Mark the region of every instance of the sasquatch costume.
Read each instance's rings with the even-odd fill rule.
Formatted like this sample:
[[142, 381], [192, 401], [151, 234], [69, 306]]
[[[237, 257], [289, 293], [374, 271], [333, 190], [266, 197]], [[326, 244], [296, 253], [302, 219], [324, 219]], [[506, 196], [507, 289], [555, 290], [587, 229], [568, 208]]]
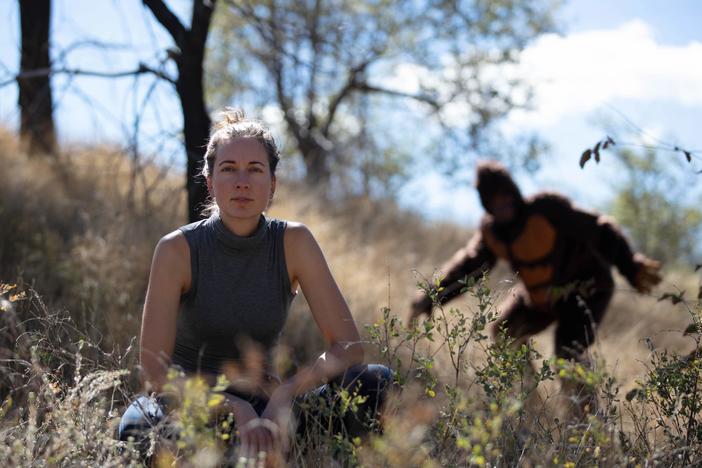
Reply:
[[[594, 340], [594, 327], [601, 321], [612, 296], [614, 284], [610, 265], [616, 266], [621, 273], [637, 290], [645, 292], [660, 281], [657, 271], [660, 264], [632, 251], [621, 232], [609, 218], [575, 208], [567, 198], [553, 193], [540, 193], [525, 200], [505, 168], [496, 162], [480, 164], [477, 171], [477, 187], [482, 204], [487, 212], [481, 221], [479, 229], [465, 247], [457, 252], [441, 271], [445, 275], [440, 284], [438, 298], [443, 304], [460, 294], [466, 277], [476, 276], [493, 267], [498, 258], [507, 260], [522, 282], [507, 304], [497, 326], [504, 325], [510, 338], [522, 338], [538, 333], [555, 321], [557, 325], [555, 341], [557, 356], [576, 359]], [[495, 194], [510, 194], [513, 198], [514, 215], [509, 222], [499, 223], [492, 216], [491, 203]], [[431, 314], [432, 304], [427, 294], [422, 294], [413, 302], [413, 315]]]

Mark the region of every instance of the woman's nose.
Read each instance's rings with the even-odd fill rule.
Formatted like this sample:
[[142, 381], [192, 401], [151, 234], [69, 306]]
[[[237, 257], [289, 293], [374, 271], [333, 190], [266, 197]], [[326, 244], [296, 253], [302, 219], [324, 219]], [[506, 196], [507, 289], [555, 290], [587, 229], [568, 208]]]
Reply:
[[236, 178], [235, 183], [236, 188], [249, 188], [250, 184], [249, 175], [245, 172], [241, 173], [238, 173]]

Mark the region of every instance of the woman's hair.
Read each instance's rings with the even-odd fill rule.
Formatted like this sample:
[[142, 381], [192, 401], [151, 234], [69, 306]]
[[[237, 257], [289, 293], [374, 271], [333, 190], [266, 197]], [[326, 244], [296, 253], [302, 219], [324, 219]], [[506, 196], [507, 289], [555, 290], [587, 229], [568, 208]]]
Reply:
[[256, 140], [263, 146], [268, 158], [271, 175], [275, 175], [276, 168], [280, 159], [280, 155], [277, 146], [271, 133], [260, 121], [245, 118], [243, 110], [225, 108], [218, 116], [217, 120], [212, 127], [203, 163], [202, 174], [205, 178], [212, 174], [217, 149], [223, 143], [239, 138], [252, 138]]

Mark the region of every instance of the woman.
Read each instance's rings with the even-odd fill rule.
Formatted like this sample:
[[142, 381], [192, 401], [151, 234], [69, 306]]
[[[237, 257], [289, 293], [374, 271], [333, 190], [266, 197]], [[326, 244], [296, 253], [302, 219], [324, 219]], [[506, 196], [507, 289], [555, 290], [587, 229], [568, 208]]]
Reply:
[[[215, 205], [209, 218], [183, 227], [163, 237], [155, 248], [143, 315], [141, 338], [142, 381], [147, 392], [161, 392], [170, 365], [180, 366], [187, 374], [200, 374], [213, 383], [218, 375], [241, 367], [247, 344], [261, 351], [264, 359], [260, 368], [263, 378], [244, 391], [230, 386], [224, 394], [226, 409], [233, 413], [238, 429], [242, 456], [255, 456], [284, 444], [285, 421], [294, 399], [330, 379], [341, 385], [359, 384], [361, 393], [369, 397], [364, 406], [374, 417], [392, 373], [382, 365], [361, 366], [363, 352], [358, 332], [348, 307], [333, 278], [317, 242], [309, 230], [302, 224], [269, 219], [263, 215], [274, 195], [279, 154], [270, 132], [258, 122], [245, 119], [242, 113], [228, 110], [214, 127], [206, 150], [203, 174]], [[281, 384], [272, 372], [271, 351], [282, 329], [298, 285], [302, 288], [314, 318], [330, 348], [312, 364]], [[163, 408], [147, 397], [141, 397], [128, 408], [121, 420], [119, 434], [121, 441], [130, 436], [142, 440], [145, 430], [163, 417]], [[317, 394], [331, 393], [327, 385], [316, 389]]]

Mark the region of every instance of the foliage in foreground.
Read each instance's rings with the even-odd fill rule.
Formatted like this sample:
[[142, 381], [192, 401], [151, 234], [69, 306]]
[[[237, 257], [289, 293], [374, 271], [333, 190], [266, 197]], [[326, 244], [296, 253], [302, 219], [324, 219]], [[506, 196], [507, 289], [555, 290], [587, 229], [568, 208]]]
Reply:
[[[513, 347], [502, 336], [492, 341], [487, 332], [496, 319], [495, 296], [483, 280], [466, 286], [478, 302], [474, 310], [438, 308], [431, 320], [406, 325], [386, 308], [378, 321], [366, 327], [369, 345], [395, 372], [395, 389], [383, 412], [383, 433], [353, 439], [324, 431], [325, 419], [333, 413], [356, 411], [360, 398], [351, 391], [340, 396], [335, 407], [325, 408], [315, 426], [321, 429], [293, 442], [288, 462], [295, 466], [330, 465], [334, 460], [344, 466], [519, 466], [687, 466], [702, 463], [702, 416], [700, 412], [700, 377], [702, 373], [702, 356], [696, 351], [685, 357], [652, 348], [647, 375], [625, 396], [599, 356], [591, 356], [589, 364], [542, 358], [530, 344]], [[134, 373], [125, 369], [132, 348], [121, 355], [106, 353], [90, 342], [65, 313], [48, 310], [33, 290], [2, 284], [0, 351], [3, 355], [0, 386], [0, 461], [7, 466], [52, 465], [139, 465], [134, 444], [117, 442], [114, 436], [121, 412], [133, 395]], [[182, 435], [176, 442], [153, 438], [150, 448], [160, 466], [180, 465], [215, 466], [236, 459], [229, 440], [233, 421], [225, 418], [217, 425], [207, 424], [209, 410], [221, 402], [217, 394], [195, 379], [187, 383], [175, 424]], [[688, 308], [693, 322], [684, 333], [693, 338], [699, 350], [702, 304]], [[438, 369], [438, 353], [448, 354], [448, 365]], [[544, 396], [543, 386], [562, 387], [557, 394]], [[597, 395], [597, 402], [582, 403], [590, 395]]]

